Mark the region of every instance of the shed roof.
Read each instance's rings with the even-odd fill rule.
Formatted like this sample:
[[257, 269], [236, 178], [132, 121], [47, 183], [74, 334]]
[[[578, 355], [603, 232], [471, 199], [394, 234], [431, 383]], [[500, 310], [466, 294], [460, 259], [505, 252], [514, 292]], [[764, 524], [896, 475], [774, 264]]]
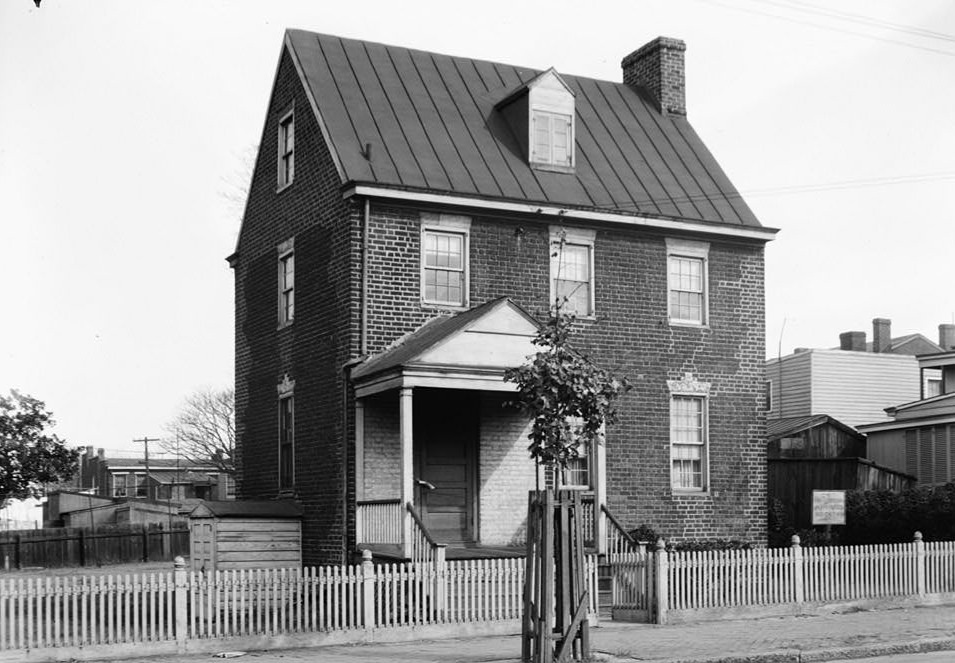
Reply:
[[576, 167], [573, 173], [553, 172], [532, 168], [523, 154], [520, 140], [495, 106], [542, 73], [531, 68], [439, 54], [293, 29], [287, 31], [286, 42], [314, 106], [343, 182], [411, 191], [430, 192], [736, 226], [761, 227], [758, 221], [685, 117], [661, 114], [647, 91], [620, 83], [564, 74], [560, 77], [576, 97]]
[[269, 500], [265, 501], [207, 501], [202, 502], [189, 514], [191, 518], [209, 517], [226, 518], [300, 518], [302, 514], [301, 508], [292, 501]]
[[828, 415], [822, 414], [792, 417], [771, 420], [767, 420], [767, 438], [772, 440], [792, 435], [826, 424], [831, 425], [855, 437], [862, 438], [866, 436], [850, 426], [839, 421]]

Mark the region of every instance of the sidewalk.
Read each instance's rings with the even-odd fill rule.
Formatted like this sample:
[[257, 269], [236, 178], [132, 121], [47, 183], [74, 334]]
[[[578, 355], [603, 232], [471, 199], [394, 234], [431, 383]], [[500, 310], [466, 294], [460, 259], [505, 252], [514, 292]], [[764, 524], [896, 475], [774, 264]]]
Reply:
[[[735, 620], [668, 626], [604, 622], [598, 629], [591, 629], [595, 659], [610, 663], [644, 661], [663, 663], [715, 661], [773, 663], [823, 661], [919, 651], [955, 650], [955, 605], [847, 613], [835, 615]], [[299, 661], [330, 663], [514, 663], [520, 660], [520, 637], [515, 635], [392, 644], [368, 644], [251, 652], [234, 659], [238, 663], [293, 663]], [[139, 663], [190, 663], [219, 660], [208, 654], [134, 659]]]

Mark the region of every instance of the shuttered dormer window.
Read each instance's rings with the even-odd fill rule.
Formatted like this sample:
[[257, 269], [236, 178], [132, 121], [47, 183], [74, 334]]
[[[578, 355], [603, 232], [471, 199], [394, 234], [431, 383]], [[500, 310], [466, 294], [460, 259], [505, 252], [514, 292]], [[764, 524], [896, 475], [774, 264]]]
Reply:
[[531, 159], [534, 163], [567, 167], [572, 167], [572, 117], [568, 115], [535, 110], [532, 115], [533, 135], [534, 139], [531, 154]]

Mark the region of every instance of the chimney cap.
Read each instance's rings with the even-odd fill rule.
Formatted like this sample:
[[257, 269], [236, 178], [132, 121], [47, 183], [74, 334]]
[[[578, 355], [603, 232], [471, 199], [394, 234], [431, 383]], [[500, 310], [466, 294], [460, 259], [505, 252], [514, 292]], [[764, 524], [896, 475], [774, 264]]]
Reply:
[[682, 52], [686, 52], [686, 42], [680, 39], [663, 36], [658, 36], [624, 57], [621, 64], [625, 68], [648, 53], [660, 49], [673, 49]]

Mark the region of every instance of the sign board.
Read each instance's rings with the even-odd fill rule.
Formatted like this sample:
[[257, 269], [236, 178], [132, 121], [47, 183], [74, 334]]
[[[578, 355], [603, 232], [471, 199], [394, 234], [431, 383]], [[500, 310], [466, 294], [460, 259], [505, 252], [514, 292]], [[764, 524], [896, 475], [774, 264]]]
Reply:
[[812, 525], [845, 525], [845, 490], [812, 490]]

